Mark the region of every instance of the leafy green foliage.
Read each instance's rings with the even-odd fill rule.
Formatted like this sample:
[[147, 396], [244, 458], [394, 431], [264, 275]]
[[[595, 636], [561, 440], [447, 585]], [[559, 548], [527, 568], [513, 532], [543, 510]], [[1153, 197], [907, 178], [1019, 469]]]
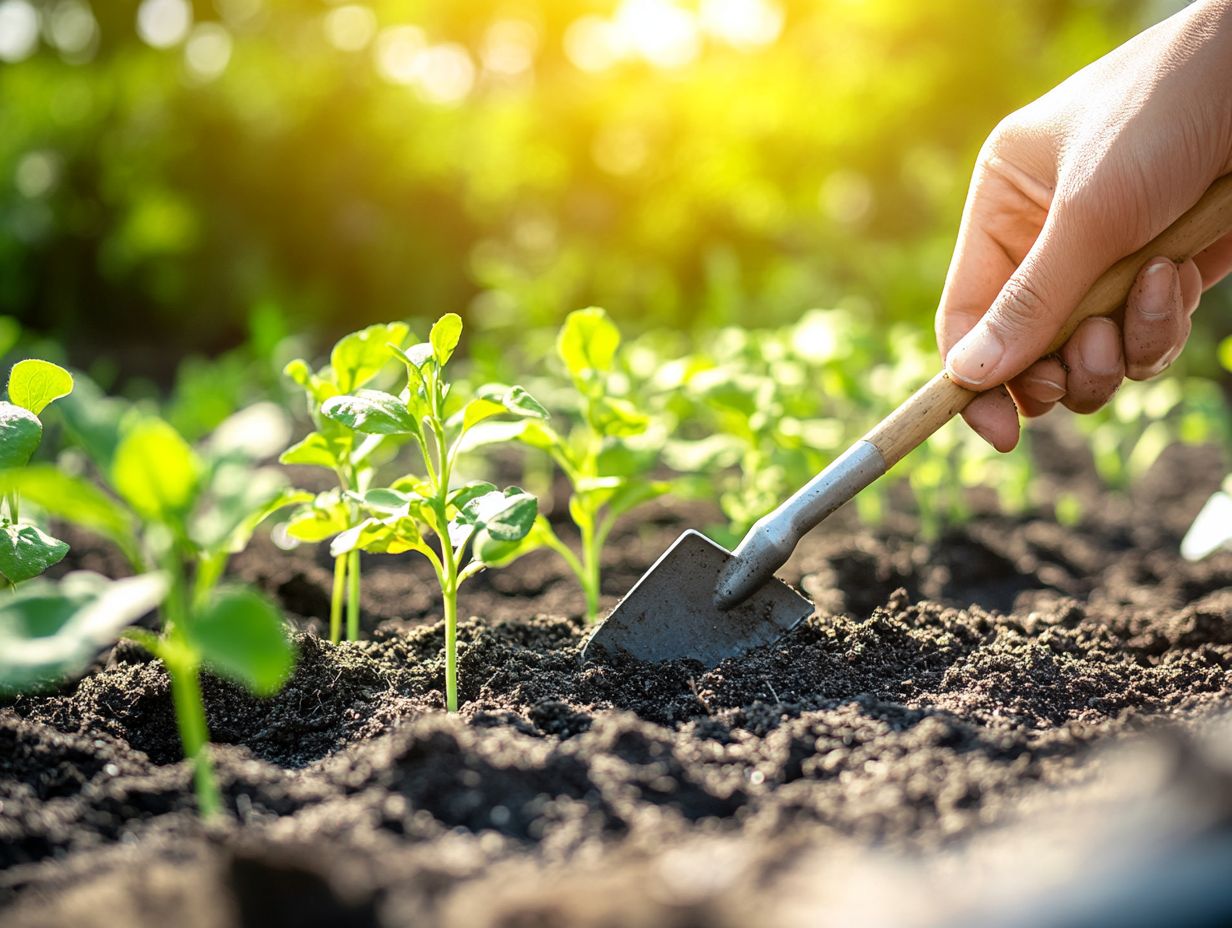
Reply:
[[28, 464], [42, 441], [43, 426], [39, 416], [52, 402], [68, 395], [73, 390], [73, 377], [57, 365], [41, 360], [29, 359], [18, 362], [11, 369], [7, 387], [9, 401], [0, 403], [0, 484], [4, 484], [5, 517], [0, 518], [0, 573], [10, 586], [36, 577], [62, 560], [69, 550], [67, 544], [47, 534], [35, 526], [20, 523], [20, 493], [8, 479], [14, 471]]
[[527, 419], [510, 428], [488, 431], [492, 440], [511, 438], [549, 455], [570, 482], [569, 515], [580, 533], [580, 556], [564, 544], [548, 521], [540, 518], [533, 541], [557, 551], [577, 577], [585, 595], [588, 621], [597, 620], [601, 582], [600, 564], [603, 545], [619, 518], [632, 509], [670, 490], [670, 484], [650, 477], [658, 461], [657, 446], [663, 439], [652, 428], [652, 418], [627, 396], [618, 395], [619, 383], [626, 379], [617, 364], [621, 338], [619, 329], [602, 308], [592, 307], [571, 312], [556, 337], [556, 351], [573, 387], [572, 395], [561, 398], [575, 414], [576, 425], [568, 433], [560, 433], [539, 417]]
[[0, 599], [0, 694], [9, 695], [56, 684], [63, 678], [81, 672], [101, 649], [116, 641], [124, 628], [155, 608], [167, 593], [166, 577], [156, 573], [114, 581], [92, 573], [74, 571], [55, 583], [37, 579]]
[[502, 489], [481, 480], [454, 487], [452, 477], [468, 431], [498, 415], [538, 422], [547, 418], [547, 411], [521, 387], [487, 386], [468, 399], [455, 398], [444, 369], [458, 347], [463, 320], [451, 312], [432, 325], [428, 341], [404, 349], [392, 343], [388, 350], [404, 364], [407, 382], [400, 395], [371, 390], [331, 396], [320, 407], [321, 416], [358, 433], [374, 436], [403, 435], [420, 449], [424, 473], [404, 476], [389, 486], [343, 493], [315, 500], [310, 515], [298, 514], [305, 521], [302, 530], [317, 534], [345, 523], [344, 510], [348, 506], [363, 517], [334, 536], [330, 552], [336, 559], [357, 557], [360, 551], [383, 554], [418, 552], [431, 562], [442, 590], [446, 630], [446, 700], [449, 711], [457, 710], [457, 598], [460, 585], [481, 570], [510, 561], [532, 534], [538, 509], [536, 497], [516, 487]]
[[[208, 738], [197, 677], [202, 666], [209, 667], [263, 695], [276, 691], [289, 673], [295, 657], [280, 616], [272, 605], [252, 591], [237, 588], [217, 589], [229, 556], [245, 546], [260, 523], [282, 508], [306, 502], [312, 495], [289, 490], [280, 471], [255, 465], [262, 447], [244, 440], [255, 423], [268, 422], [261, 412], [243, 411], [223, 422], [212, 436], [194, 448], [168, 422], [135, 408], [122, 408], [107, 399], [102, 414], [85, 415], [91, 440], [84, 445], [111, 493], [104, 492], [83, 477], [43, 465], [0, 472], [0, 483], [8, 493], [23, 493], [47, 513], [113, 538], [140, 573], [157, 564], [158, 574], [141, 573], [145, 587], [116, 587], [116, 595], [100, 601], [109, 606], [123, 590], [157, 591], [136, 615], [120, 610], [130, 620], [160, 604], [163, 624], [161, 635], [138, 628], [125, 633], [162, 659], [171, 677], [174, 702], [185, 754], [194, 761], [199, 806], [206, 815], [218, 810], [220, 801], [205, 749]], [[113, 609], [95, 621], [87, 598], [70, 585], [63, 590], [41, 587], [43, 600], [54, 604], [60, 647], [73, 658], [54, 665], [65, 672], [88, 648], [73, 641], [103, 645], [101, 628], [114, 640], [125, 624]], [[26, 530], [0, 537], [0, 570], [12, 579], [23, 579], [49, 559], [50, 539]], [[104, 423], [110, 423], [116, 434], [108, 435]], [[30, 632], [29, 622], [14, 638]]]
[[36, 359], [26, 359], [15, 364], [10, 372], [8, 391], [10, 401], [28, 410], [37, 416], [52, 402], [69, 395], [73, 391], [74, 381], [68, 371], [52, 363]]
[[[416, 427], [405, 406], [395, 396], [365, 388], [396, 364], [391, 349], [400, 351], [411, 333], [405, 322], [372, 325], [342, 338], [332, 348], [329, 364], [315, 373], [305, 359], [290, 361], [283, 373], [303, 391], [313, 431], [281, 453], [280, 463], [328, 468], [338, 480], [338, 491], [310, 496], [294, 513], [284, 532], [294, 542], [318, 543], [357, 525], [362, 517], [350, 494], [363, 493], [370, 485], [378, 468]], [[358, 640], [360, 621], [360, 562], [358, 552], [336, 554], [335, 577], [331, 601], [330, 638], [336, 643], [342, 638], [342, 618], [345, 598], [347, 640]]]

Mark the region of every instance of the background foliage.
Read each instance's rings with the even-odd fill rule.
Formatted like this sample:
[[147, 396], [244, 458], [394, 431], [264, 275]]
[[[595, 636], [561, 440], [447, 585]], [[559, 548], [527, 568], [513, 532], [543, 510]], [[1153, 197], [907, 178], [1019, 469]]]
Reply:
[[902, 0], [512, 0], [327, 2], [304, 0], [2, 0], [0, 47], [0, 311], [152, 369], [183, 351], [213, 351], [242, 339], [253, 307], [274, 307], [327, 338], [376, 320], [461, 310], [483, 327], [559, 322], [573, 307], [604, 304], [624, 326], [787, 322], [811, 307], [854, 301], [875, 315], [929, 325], [975, 151], [997, 120], [1166, 11], [1156, 5], [1108, 0], [923, 4]]

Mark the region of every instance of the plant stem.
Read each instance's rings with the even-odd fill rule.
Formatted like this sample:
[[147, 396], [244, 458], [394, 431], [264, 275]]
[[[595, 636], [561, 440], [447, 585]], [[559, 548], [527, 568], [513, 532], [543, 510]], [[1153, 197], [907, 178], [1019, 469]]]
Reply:
[[447, 711], [456, 712], [458, 708], [457, 681], [457, 589], [455, 585], [443, 590], [445, 629], [446, 675], [446, 695]]
[[346, 582], [348, 555], [343, 554], [335, 558], [335, 564], [334, 577], [331, 600], [330, 621], [330, 641], [335, 644], [340, 643], [342, 631], [342, 613], [344, 593]]
[[601, 543], [591, 522], [579, 526], [581, 534], [582, 560], [583, 573], [579, 578], [585, 595], [587, 624], [594, 623], [598, 615], [600, 587], [600, 565]]
[[347, 636], [349, 641], [358, 641], [360, 632], [360, 584], [361, 578], [360, 550], [354, 550], [348, 553], [347, 604]]
[[205, 818], [213, 817], [221, 812], [221, 798], [205, 746], [208, 739], [208, 730], [201, 693], [197, 668], [190, 666], [183, 666], [174, 661], [167, 664], [172, 686], [173, 701], [181, 740], [185, 756], [193, 762], [195, 787], [200, 814]]

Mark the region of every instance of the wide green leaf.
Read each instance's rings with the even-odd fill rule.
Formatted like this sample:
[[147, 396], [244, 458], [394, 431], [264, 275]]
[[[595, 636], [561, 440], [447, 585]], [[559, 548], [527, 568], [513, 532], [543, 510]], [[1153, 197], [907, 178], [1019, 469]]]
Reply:
[[42, 440], [42, 424], [36, 415], [23, 407], [9, 402], [0, 401], [0, 469], [19, 467], [27, 464]]
[[8, 397], [11, 402], [28, 410], [37, 416], [52, 402], [71, 393], [74, 385], [73, 377], [67, 370], [53, 363], [37, 359], [29, 359], [17, 362], [11, 370], [8, 383]]
[[174, 428], [158, 418], [145, 418], [137, 421], [126, 430], [116, 450], [111, 469], [111, 481], [117, 493], [145, 519], [166, 522], [180, 522], [196, 497], [202, 474], [201, 464], [193, 450]]
[[595, 307], [573, 311], [567, 317], [558, 335], [557, 352], [568, 370], [576, 379], [609, 372], [613, 366], [615, 355], [620, 343], [620, 332], [603, 309]]
[[285, 526], [285, 532], [290, 538], [309, 543], [318, 543], [345, 531], [350, 525], [350, 516], [349, 507], [340, 500], [337, 491], [328, 491], [319, 495], [309, 504], [303, 506], [295, 511]]
[[468, 500], [449, 527], [450, 542], [457, 548], [473, 535], [475, 556], [485, 559], [481, 553], [495, 543], [516, 542], [525, 537], [532, 527], [538, 512], [536, 497], [519, 488], [511, 487], [503, 491], [492, 491]]
[[334, 455], [334, 446], [322, 433], [314, 431], [310, 433], [301, 440], [288, 448], [278, 457], [281, 464], [295, 465], [316, 466], [332, 469], [337, 466], [338, 460]]
[[547, 520], [541, 515], [536, 517], [531, 528], [523, 538], [515, 541], [499, 541], [487, 536], [482, 539], [477, 538], [473, 551], [475, 559], [487, 567], [494, 568], [504, 567], [523, 556], [548, 545], [549, 541], [555, 538]]
[[460, 340], [463, 325], [461, 317], [455, 313], [447, 313], [435, 322], [430, 331], [429, 339], [437, 364], [443, 367], [451, 358]]
[[334, 382], [341, 394], [352, 393], [374, 379], [390, 360], [389, 345], [402, 346], [409, 334], [409, 326], [401, 322], [372, 325], [344, 337], [334, 347], [331, 353], [330, 364], [334, 377]]
[[38, 688], [85, 669], [99, 651], [116, 640], [124, 628], [159, 605], [169, 586], [163, 574], [149, 574], [113, 581], [94, 573], [74, 572], [56, 582], [34, 579], [14, 592], [0, 598], [0, 692], [11, 693]]
[[50, 515], [97, 533], [116, 543], [135, 566], [140, 562], [133, 517], [125, 508], [86, 479], [69, 474], [51, 465], [37, 464], [0, 474], [0, 493], [16, 492], [22, 499], [31, 503]]
[[423, 548], [423, 537], [414, 518], [399, 518], [384, 520], [372, 518], [338, 535], [330, 545], [331, 556], [336, 558], [357, 549], [370, 553], [399, 554]]
[[210, 669], [245, 686], [257, 695], [271, 695], [281, 688], [293, 669], [294, 652], [281, 615], [271, 602], [253, 590], [237, 587], [218, 591], [207, 606], [196, 614], [186, 626], [187, 637]]
[[356, 431], [371, 434], [413, 434], [419, 429], [416, 420], [399, 397], [379, 391], [363, 390], [354, 395], [342, 395], [331, 398], [321, 408], [322, 415], [334, 421], [339, 422]]
[[47, 535], [34, 525], [9, 524], [0, 525], [0, 574], [13, 584], [29, 580], [42, 574], [49, 568], [60, 562], [69, 551], [67, 543]]
[[628, 437], [644, 433], [649, 426], [649, 417], [640, 411], [628, 400], [615, 397], [599, 397], [591, 405], [591, 421], [595, 430], [605, 437]]
[[480, 397], [469, 400], [461, 411], [463, 431], [468, 430], [482, 422], [496, 416], [505, 414], [507, 410], [503, 404], [495, 400]]
[[473, 500], [497, 491], [495, 485], [486, 481], [474, 481], [452, 491], [448, 498], [449, 504], [457, 509], [461, 509]]

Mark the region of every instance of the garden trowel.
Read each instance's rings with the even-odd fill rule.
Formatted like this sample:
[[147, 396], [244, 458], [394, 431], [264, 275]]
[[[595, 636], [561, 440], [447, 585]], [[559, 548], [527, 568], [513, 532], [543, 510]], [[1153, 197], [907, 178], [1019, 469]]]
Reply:
[[[880, 476], [964, 408], [978, 394], [953, 382], [943, 370], [777, 509], [757, 522], [732, 553], [694, 530], [686, 531], [647, 571], [596, 630], [583, 650], [583, 659], [623, 654], [648, 662], [690, 658], [710, 666], [776, 640], [812, 613], [813, 604], [773, 575], [786, 563], [802, 536]], [[1047, 351], [1052, 354], [1064, 344], [1082, 320], [1097, 315], [1112, 315], [1122, 307], [1141, 266], [1153, 256], [1185, 261], [1232, 231], [1232, 174], [1216, 180], [1194, 207], [1146, 246], [1112, 266], [1095, 283]]]

